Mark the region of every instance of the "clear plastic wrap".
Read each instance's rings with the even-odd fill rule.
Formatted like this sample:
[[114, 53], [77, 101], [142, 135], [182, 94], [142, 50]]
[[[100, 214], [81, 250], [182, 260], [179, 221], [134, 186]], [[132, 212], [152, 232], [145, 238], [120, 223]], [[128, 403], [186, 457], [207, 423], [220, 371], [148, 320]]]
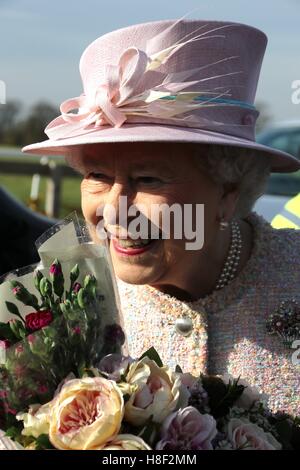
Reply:
[[104, 240], [100, 246], [91, 241], [87, 226], [77, 218], [76, 213], [71, 215], [50, 229], [36, 241], [41, 262], [6, 274], [0, 288], [0, 428], [5, 429], [14, 421], [16, 413], [32, 403], [46, 403], [53, 395], [60, 382], [71, 373], [78, 375], [85, 369], [96, 366], [105, 354], [127, 352], [126, 344], [116, 283], [108, 247]]

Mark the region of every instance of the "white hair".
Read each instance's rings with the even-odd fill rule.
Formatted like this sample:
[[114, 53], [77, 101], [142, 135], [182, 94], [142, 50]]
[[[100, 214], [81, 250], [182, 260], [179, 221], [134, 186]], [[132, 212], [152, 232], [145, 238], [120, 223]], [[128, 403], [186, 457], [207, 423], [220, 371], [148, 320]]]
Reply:
[[257, 199], [265, 192], [267, 181], [271, 171], [270, 158], [264, 154], [255, 150], [230, 146], [212, 145], [206, 146], [207, 151], [203, 152], [202, 145], [194, 146], [194, 160], [199, 167], [205, 168], [214, 182], [222, 184], [231, 183], [236, 184], [239, 191], [239, 197], [234, 215], [239, 218], [243, 218], [247, 216], [252, 209]]

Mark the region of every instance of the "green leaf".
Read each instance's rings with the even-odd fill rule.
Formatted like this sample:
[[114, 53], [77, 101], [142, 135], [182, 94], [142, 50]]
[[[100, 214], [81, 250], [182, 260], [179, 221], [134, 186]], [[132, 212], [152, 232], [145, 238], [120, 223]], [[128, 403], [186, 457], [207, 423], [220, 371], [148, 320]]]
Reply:
[[97, 285], [97, 281], [94, 275], [89, 274], [85, 276], [83, 284], [85, 288], [89, 289]]
[[5, 301], [6, 306], [8, 310], [8, 311], [14, 315], [19, 316], [21, 316], [17, 306], [13, 303], [11, 302]]
[[158, 353], [154, 347], [152, 347], [146, 351], [139, 359], [140, 360], [145, 357], [147, 357], [155, 362], [158, 366], [159, 367], [163, 367], [163, 363]]
[[12, 331], [10, 327], [9, 323], [6, 323], [0, 322], [0, 339], [5, 340], [5, 339], [10, 341], [15, 342], [20, 337], [16, 337], [14, 333]]
[[23, 284], [18, 281], [14, 280], [12, 280], [11, 282], [10, 280], [10, 285], [16, 299], [26, 305], [31, 306], [37, 310], [39, 309], [38, 300], [35, 296], [30, 293], [23, 285]]
[[21, 315], [19, 311], [17, 306], [13, 303], [11, 302], [5, 301], [6, 306], [9, 312], [16, 316], [25, 324], [25, 321]]
[[77, 301], [80, 308], [84, 309], [86, 307], [87, 297], [87, 293], [85, 288], [81, 288], [78, 293], [77, 296]]
[[39, 288], [40, 286], [40, 292], [43, 297], [47, 297], [51, 296], [52, 292], [52, 285], [51, 283], [47, 278], [43, 277], [40, 282]]
[[34, 273], [34, 282], [35, 286], [38, 291], [39, 293], [40, 291], [40, 282], [43, 277], [44, 277], [41, 271], [37, 270]]
[[8, 428], [5, 434], [5, 436], [13, 440], [14, 440], [20, 436], [20, 428], [19, 430], [16, 426], [12, 426]]
[[206, 376], [202, 375], [201, 379], [203, 387], [208, 394], [209, 400], [209, 406], [211, 410], [212, 415], [216, 418], [222, 417], [226, 415], [237, 400], [242, 394], [245, 388], [243, 385], [239, 385], [238, 382], [239, 379], [233, 381], [226, 385], [221, 378], [213, 376]]
[[146, 442], [152, 447], [156, 438], [158, 431], [158, 425], [152, 421], [153, 416], [150, 416], [150, 417], [147, 421], [142, 429], [139, 433], [138, 436], [144, 440]]
[[9, 322], [9, 326], [12, 332], [18, 340], [19, 339], [23, 339], [26, 335], [26, 331], [23, 323], [19, 320], [14, 320]]
[[79, 362], [79, 364], [77, 370], [78, 370], [78, 374], [80, 378], [84, 376], [83, 375], [86, 373], [87, 367], [86, 363], [83, 359], [80, 364]]
[[61, 299], [64, 293], [64, 278], [60, 276], [60, 277], [55, 278], [53, 281], [53, 289], [55, 294]]
[[79, 276], [79, 267], [77, 263], [72, 269], [70, 273], [70, 281], [71, 289], [74, 283], [75, 283]]
[[54, 449], [54, 448], [49, 439], [49, 436], [45, 434], [42, 434], [36, 439], [35, 444], [35, 450], [41, 450]]

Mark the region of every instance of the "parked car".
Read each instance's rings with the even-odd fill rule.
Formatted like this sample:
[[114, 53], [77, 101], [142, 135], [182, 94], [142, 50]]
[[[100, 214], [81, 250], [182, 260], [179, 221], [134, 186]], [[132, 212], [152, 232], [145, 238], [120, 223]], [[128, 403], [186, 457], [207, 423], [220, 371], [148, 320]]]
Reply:
[[[281, 212], [288, 200], [294, 196], [300, 193], [300, 171], [293, 173], [275, 173], [270, 176], [265, 194], [259, 198], [254, 207], [255, 211], [263, 216], [267, 220], [271, 222], [275, 215]], [[257, 141], [262, 144], [290, 153], [300, 159], [300, 121], [287, 121], [285, 122], [276, 124], [268, 128], [257, 136]]]

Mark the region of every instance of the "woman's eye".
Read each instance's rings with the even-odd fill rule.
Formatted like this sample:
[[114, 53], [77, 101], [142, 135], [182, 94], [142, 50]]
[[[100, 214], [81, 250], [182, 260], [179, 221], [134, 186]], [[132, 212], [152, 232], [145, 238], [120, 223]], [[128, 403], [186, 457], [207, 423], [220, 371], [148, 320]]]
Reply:
[[161, 180], [160, 179], [155, 177], [146, 176], [144, 177], [139, 177], [138, 176], [137, 181], [143, 184], [150, 185], [156, 184], [160, 184], [161, 182]]
[[94, 172], [90, 172], [88, 176], [88, 179], [93, 180], [99, 181], [108, 180], [109, 178], [108, 176], [102, 173]]

